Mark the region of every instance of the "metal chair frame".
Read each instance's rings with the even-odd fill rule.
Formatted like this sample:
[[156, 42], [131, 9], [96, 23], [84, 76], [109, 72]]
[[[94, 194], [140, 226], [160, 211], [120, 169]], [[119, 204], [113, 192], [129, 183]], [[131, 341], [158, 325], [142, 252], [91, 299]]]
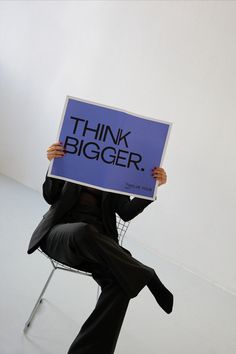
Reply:
[[[28, 319], [25, 324], [24, 331], [25, 332], [26, 332], [30, 325], [37, 311], [39, 306], [42, 302], [43, 300], [43, 296], [50, 282], [53, 275], [56, 270], [61, 270], [79, 274], [91, 277], [92, 275], [91, 273], [79, 270], [54, 260], [47, 255], [39, 248], [38, 251], [49, 260], [52, 265], [53, 269], [52, 269], [48, 278], [40, 294], [30, 315]], [[116, 225], [117, 227], [119, 244], [122, 246], [124, 238], [130, 222], [124, 222], [117, 214], [116, 217]], [[98, 299], [100, 292], [100, 288], [98, 284], [96, 300]]]

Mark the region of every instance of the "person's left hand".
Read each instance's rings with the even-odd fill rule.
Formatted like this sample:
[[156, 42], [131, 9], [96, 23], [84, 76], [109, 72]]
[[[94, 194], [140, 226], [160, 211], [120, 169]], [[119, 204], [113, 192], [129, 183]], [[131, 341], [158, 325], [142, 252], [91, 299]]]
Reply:
[[160, 167], [158, 168], [159, 167], [154, 167], [152, 170], [152, 176], [156, 179], [154, 180], [158, 181], [158, 186], [160, 186], [166, 183], [167, 181], [167, 177], [166, 173], [164, 169]]

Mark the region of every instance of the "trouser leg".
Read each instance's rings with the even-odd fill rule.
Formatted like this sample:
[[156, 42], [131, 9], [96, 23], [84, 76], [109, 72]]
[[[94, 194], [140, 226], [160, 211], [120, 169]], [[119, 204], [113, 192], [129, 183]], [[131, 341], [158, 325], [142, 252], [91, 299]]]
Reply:
[[106, 272], [101, 275], [94, 275], [94, 279], [101, 285], [102, 291], [94, 310], [81, 328], [80, 332], [71, 345], [68, 354], [93, 354], [97, 353], [106, 354], [113, 354], [128, 305], [129, 299], [122, 289], [111, 276], [106, 276]]
[[109, 269], [117, 282], [123, 290], [130, 298], [135, 297], [144, 286], [148, 283], [155, 273], [153, 269], [141, 263], [134, 258], [117, 243], [107, 236], [99, 232], [91, 225], [80, 222], [78, 223], [73, 223], [61, 224], [54, 226], [41, 247], [51, 257], [61, 262], [79, 269], [85, 264], [97, 264], [98, 270], [101, 265]]
[[[42, 246], [45, 252], [49, 254], [52, 258], [76, 268], [90, 271], [90, 264], [96, 264], [98, 269], [102, 266], [110, 270], [113, 276], [119, 285], [130, 298], [135, 297], [144, 286], [147, 285], [162, 309], [168, 313], [172, 312], [173, 302], [173, 296], [169, 290], [163, 285], [153, 269], [136, 260], [128, 251], [123, 249], [119, 244], [107, 236], [97, 231], [94, 226], [80, 222], [76, 223], [61, 224], [54, 226]], [[86, 265], [85, 269], [81, 268]]]

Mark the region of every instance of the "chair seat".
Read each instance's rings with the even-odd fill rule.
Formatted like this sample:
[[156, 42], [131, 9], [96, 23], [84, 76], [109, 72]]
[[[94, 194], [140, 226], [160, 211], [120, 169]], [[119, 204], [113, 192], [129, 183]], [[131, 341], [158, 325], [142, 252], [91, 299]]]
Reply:
[[81, 274], [82, 275], [91, 276], [93, 275], [89, 272], [88, 272], [74, 268], [68, 265], [62, 263], [53, 259], [44, 252], [39, 248], [38, 247], [38, 251], [45, 257], [50, 261], [55, 269], [59, 269], [67, 271]]

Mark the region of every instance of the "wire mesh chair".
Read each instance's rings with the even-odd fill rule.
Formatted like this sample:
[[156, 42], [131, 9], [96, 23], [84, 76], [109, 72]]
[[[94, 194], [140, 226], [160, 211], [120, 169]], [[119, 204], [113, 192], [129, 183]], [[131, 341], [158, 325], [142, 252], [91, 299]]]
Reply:
[[[37, 311], [39, 306], [42, 302], [43, 298], [43, 296], [49, 284], [54, 273], [57, 269], [67, 271], [69, 272], [87, 276], [92, 277], [92, 274], [88, 272], [82, 271], [66, 265], [55, 260], [51, 258], [46, 254], [39, 248], [38, 247], [38, 251], [45, 257], [49, 260], [52, 265], [53, 268], [47, 280], [31, 313], [28, 319], [25, 324], [24, 331], [25, 332], [26, 332], [30, 325]], [[116, 228], [117, 226], [119, 244], [122, 246], [124, 238], [130, 222], [124, 222], [117, 214], [116, 217]], [[97, 295], [96, 299], [98, 299], [100, 291], [100, 289], [99, 284], [97, 290]]]

